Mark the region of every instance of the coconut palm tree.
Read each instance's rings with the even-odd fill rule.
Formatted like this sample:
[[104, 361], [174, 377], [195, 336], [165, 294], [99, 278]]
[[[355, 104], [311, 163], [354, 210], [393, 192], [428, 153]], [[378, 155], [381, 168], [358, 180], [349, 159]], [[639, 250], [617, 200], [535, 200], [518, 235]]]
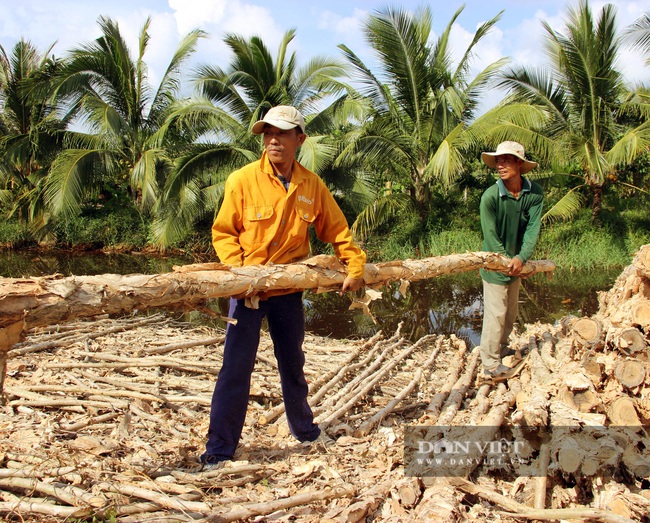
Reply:
[[168, 128], [165, 124], [170, 108], [180, 93], [182, 67], [195, 50], [198, 39], [205, 35], [201, 30], [190, 31], [179, 44], [156, 90], [148, 82], [148, 71], [144, 58], [149, 42], [150, 19], [146, 20], [139, 35], [137, 56], [133, 58], [116, 22], [107, 17], [99, 17], [102, 36], [92, 42], [73, 49], [59, 77], [56, 92], [58, 99], [79, 108], [79, 119], [77, 124], [82, 130], [68, 133], [66, 140], [66, 148], [52, 165], [46, 189], [47, 201], [54, 213], [68, 215], [78, 213], [85, 198], [95, 195], [117, 198], [120, 205], [134, 205], [145, 215], [157, 201], [161, 184], [169, 171], [177, 148], [194, 138]]
[[60, 115], [57, 106], [49, 100], [51, 93], [50, 87], [52, 79], [61, 66], [61, 62], [50, 55], [52, 47], [42, 54], [27, 40], [17, 42], [9, 55], [0, 45], [0, 144], [0, 200], [6, 217], [16, 216], [20, 220], [28, 223], [38, 230], [44, 225], [48, 218], [43, 199], [44, 185], [50, 165], [63, 146], [63, 133], [74, 113]]
[[179, 103], [171, 119], [181, 129], [193, 129], [201, 138], [179, 158], [165, 186], [153, 232], [154, 242], [163, 247], [181, 238], [200, 220], [211, 220], [220, 200], [225, 179], [232, 171], [260, 157], [263, 149], [261, 140], [250, 132], [251, 125], [259, 119], [272, 107], [278, 105], [294, 105], [306, 116], [307, 138], [299, 153], [299, 162], [326, 178], [337, 150], [329, 135], [331, 130], [345, 123], [356, 107], [355, 103], [345, 98], [346, 85], [340, 80], [346, 75], [344, 64], [322, 57], [313, 58], [302, 67], [298, 67], [296, 52], [289, 53], [289, 46], [296, 35], [293, 29], [284, 34], [274, 58], [261, 38], [254, 36], [248, 39], [235, 34], [226, 35], [224, 41], [232, 51], [232, 58], [227, 70], [211, 64], [198, 67], [195, 76], [197, 97]]
[[[650, 127], [646, 102], [630, 93], [617, 66], [622, 41], [616, 27], [616, 8], [610, 4], [605, 5], [595, 20], [587, 1], [583, 0], [574, 8], [570, 8], [563, 30], [557, 31], [547, 23], [542, 23], [546, 33], [546, 51], [548, 62], [544, 68], [534, 69], [523, 67], [514, 68], [504, 74], [500, 85], [512, 91], [507, 102], [526, 103], [538, 106], [546, 112], [549, 119], [540, 134], [550, 140], [537, 150], [558, 170], [571, 175], [579, 180], [545, 215], [546, 219], [571, 217], [584, 203], [583, 191], [590, 196], [593, 221], [598, 222], [606, 188], [618, 180], [618, 172], [647, 150], [650, 143]], [[510, 135], [513, 140], [518, 138], [515, 128]], [[525, 136], [530, 139], [530, 129], [524, 129]]]
[[[432, 42], [432, 10], [424, 6], [413, 13], [390, 7], [378, 11], [368, 17], [363, 29], [367, 43], [375, 52], [379, 63], [376, 73], [345, 45], [339, 46], [354, 70], [360, 93], [368, 102], [370, 109], [362, 125], [349, 133], [347, 144], [336, 162], [342, 166], [362, 166], [377, 173], [377, 178], [389, 185], [388, 190], [381, 184], [375, 201], [358, 218], [353, 229], [362, 236], [395, 212], [411, 207], [424, 220], [429, 210], [432, 191], [436, 189], [446, 191], [466, 168], [467, 152], [477, 148], [479, 134], [470, 130], [483, 92], [499, 69], [506, 63], [505, 58], [493, 63], [472, 78], [469, 73], [474, 48], [490, 31], [500, 18], [501, 13], [480, 26], [458, 62], [454, 65], [450, 45], [450, 32], [465, 6], [459, 8], [438, 38]], [[393, 190], [390, 186], [396, 183], [404, 187], [408, 193]]]

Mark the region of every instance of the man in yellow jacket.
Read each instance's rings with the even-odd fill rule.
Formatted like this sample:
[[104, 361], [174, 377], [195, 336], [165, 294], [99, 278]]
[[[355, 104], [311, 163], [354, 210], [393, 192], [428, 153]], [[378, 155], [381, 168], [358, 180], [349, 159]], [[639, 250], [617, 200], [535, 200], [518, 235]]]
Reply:
[[[286, 264], [308, 257], [310, 250], [308, 230], [312, 225], [319, 239], [332, 245], [338, 258], [347, 266], [348, 274], [342, 286], [341, 292], [358, 290], [362, 286], [366, 255], [353, 241], [346, 219], [333, 197], [321, 179], [296, 161], [296, 153], [306, 139], [304, 118], [297, 109], [291, 106], [272, 107], [252, 128], [253, 134], [262, 134], [265, 150], [260, 160], [247, 165], [231, 174], [226, 182], [223, 202], [212, 227], [213, 245], [221, 262], [234, 266], [274, 263]], [[266, 316], [278, 366], [287, 419], [292, 435], [302, 443], [319, 439], [321, 433], [307, 400], [308, 387], [303, 370], [305, 359], [302, 347], [304, 336], [304, 318], [302, 292], [287, 291], [258, 296], [253, 309], [245, 297], [231, 298], [229, 316], [238, 322], [227, 325], [223, 362], [213, 394], [206, 450], [200, 458], [205, 468], [232, 459], [239, 441], [245, 420], [250, 390], [250, 380], [256, 357], [262, 320]]]

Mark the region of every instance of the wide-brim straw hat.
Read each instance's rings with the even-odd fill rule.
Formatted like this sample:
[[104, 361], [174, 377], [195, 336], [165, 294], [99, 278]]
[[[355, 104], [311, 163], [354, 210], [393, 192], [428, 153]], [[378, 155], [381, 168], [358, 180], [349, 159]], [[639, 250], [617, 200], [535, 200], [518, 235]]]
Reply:
[[528, 173], [538, 165], [536, 162], [530, 161], [525, 158], [525, 149], [520, 143], [512, 141], [504, 141], [498, 145], [495, 152], [483, 152], [481, 155], [483, 162], [490, 167], [496, 168], [496, 157], [509, 154], [522, 160], [520, 173], [523, 174]]

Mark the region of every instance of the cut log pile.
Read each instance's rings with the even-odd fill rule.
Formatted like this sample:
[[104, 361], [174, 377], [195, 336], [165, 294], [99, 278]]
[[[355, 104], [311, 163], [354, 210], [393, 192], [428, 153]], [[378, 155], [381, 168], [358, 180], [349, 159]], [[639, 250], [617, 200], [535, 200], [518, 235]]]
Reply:
[[[455, 336], [429, 336], [410, 342], [398, 332], [380, 333], [367, 340], [335, 340], [308, 335], [305, 342], [310, 398], [317, 420], [335, 441], [333, 446], [301, 446], [288, 432], [270, 338], [264, 333], [251, 386], [251, 401], [241, 443], [234, 461], [215, 471], [197, 472], [196, 461], [204, 446], [212, 391], [221, 360], [223, 332], [159, 314], [118, 319], [107, 317], [31, 329], [24, 340], [9, 351], [0, 429], [0, 516], [10, 521], [64, 521], [81, 518], [127, 522], [162, 521], [443, 521], [447, 522], [582, 521], [629, 522], [650, 520], [650, 357], [647, 303], [650, 298], [650, 245], [642, 248], [609, 292], [601, 294], [599, 313], [589, 318], [565, 318], [556, 325], [529, 324], [512, 338], [512, 345], [528, 358], [522, 374], [501, 384], [482, 383], [479, 352]], [[497, 441], [523, 440], [527, 447], [506, 465], [487, 461], [484, 453], [458, 465], [450, 476], [409, 476], [404, 434], [428, 434], [458, 427], [465, 436], [490, 433]]]

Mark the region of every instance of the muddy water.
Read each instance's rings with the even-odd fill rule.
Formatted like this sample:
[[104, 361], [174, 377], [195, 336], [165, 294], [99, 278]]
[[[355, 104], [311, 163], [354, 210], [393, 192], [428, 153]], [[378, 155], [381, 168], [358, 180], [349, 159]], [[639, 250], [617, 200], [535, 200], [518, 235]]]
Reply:
[[[426, 334], [454, 334], [467, 340], [471, 347], [479, 342], [482, 316], [481, 281], [477, 273], [468, 273], [412, 283], [405, 296], [401, 296], [395, 284], [382, 288], [382, 299], [371, 303], [369, 308], [374, 318], [362, 314], [359, 309], [349, 310], [352, 296], [334, 293], [316, 294], [305, 292], [306, 330], [318, 335], [340, 338], [368, 337], [380, 330], [392, 334], [401, 323], [401, 333], [413, 341]], [[620, 271], [563, 271], [559, 268], [550, 282], [544, 274], [536, 275], [522, 283], [519, 323], [552, 323], [567, 315], [590, 315], [598, 310], [597, 291], [609, 290]], [[123, 274], [139, 273], [152, 274], [170, 271], [172, 266], [192, 262], [181, 257], [157, 257], [128, 254], [76, 253], [61, 252], [44, 254], [33, 251], [0, 251], [0, 276], [7, 277], [35, 276], [58, 273], [65, 275], [84, 275], [110, 273]], [[227, 299], [220, 299], [209, 305], [223, 315], [227, 314]], [[187, 314], [187, 319], [208, 323], [214, 321], [196, 313]]]

